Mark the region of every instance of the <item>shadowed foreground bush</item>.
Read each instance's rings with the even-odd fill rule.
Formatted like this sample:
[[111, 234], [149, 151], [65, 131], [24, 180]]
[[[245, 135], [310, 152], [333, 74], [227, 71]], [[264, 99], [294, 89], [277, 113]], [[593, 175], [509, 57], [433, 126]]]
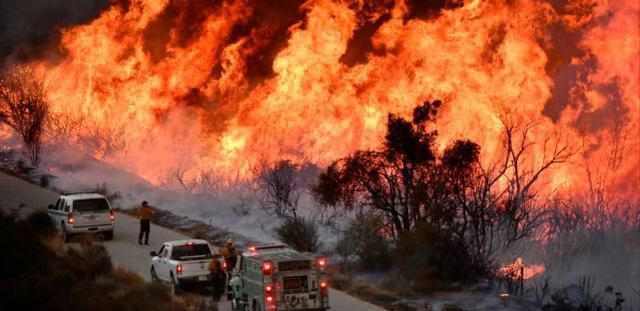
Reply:
[[380, 229], [384, 226], [382, 219], [378, 216], [366, 214], [358, 214], [355, 219], [351, 221], [344, 233], [336, 245], [336, 250], [339, 255], [348, 261], [349, 256], [356, 255], [358, 267], [365, 270], [383, 270], [389, 267], [392, 263], [391, 250], [386, 238], [380, 233]]
[[288, 217], [281, 226], [275, 229], [275, 233], [280, 240], [296, 250], [306, 252], [316, 252], [320, 245], [318, 239], [317, 228], [313, 221], [301, 218]]
[[400, 233], [395, 253], [397, 268], [401, 276], [412, 281], [411, 287], [418, 292], [427, 292], [432, 290], [446, 288], [455, 283], [463, 283], [471, 280], [474, 276], [469, 257], [465, 251], [465, 247], [452, 239], [450, 234], [441, 229], [435, 228], [425, 223], [417, 224], [415, 231]]
[[46, 223], [40, 214], [31, 215], [25, 220], [18, 220], [0, 213], [0, 245], [3, 245], [3, 254], [0, 258], [0, 291], [2, 295], [0, 302], [0, 310], [48, 310], [55, 311], [92, 310], [97, 311], [106, 310], [187, 310], [184, 306], [172, 302], [172, 298], [164, 287], [143, 282], [136, 274], [117, 269], [114, 271], [109, 255], [103, 246], [89, 243], [82, 243], [79, 249], [70, 249], [61, 255], [51, 251], [41, 242], [37, 232], [48, 231]]
[[551, 302], [544, 305], [542, 310], [547, 311], [618, 311], [626, 310], [624, 306], [625, 299], [621, 292], [615, 292], [613, 286], [607, 286], [602, 293], [594, 291], [595, 281], [588, 277], [581, 277], [577, 283], [555, 290], [551, 295]]
[[39, 235], [47, 235], [55, 233], [56, 229], [48, 214], [46, 210], [40, 210], [34, 212], [27, 216], [26, 221], [30, 226], [33, 231], [34, 232]]

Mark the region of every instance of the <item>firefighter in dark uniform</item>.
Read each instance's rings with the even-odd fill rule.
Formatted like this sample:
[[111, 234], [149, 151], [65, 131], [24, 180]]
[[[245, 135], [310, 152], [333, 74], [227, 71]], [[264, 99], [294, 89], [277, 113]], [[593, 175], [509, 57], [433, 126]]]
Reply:
[[144, 245], [148, 245], [149, 236], [150, 230], [150, 221], [154, 213], [153, 209], [149, 205], [147, 201], [143, 201], [138, 213], [138, 217], [140, 221], [140, 230], [138, 238], [138, 244], [142, 244], [143, 235], [144, 237]]
[[215, 301], [219, 301], [221, 296], [224, 292], [226, 283], [226, 275], [223, 267], [221, 263], [218, 258], [221, 257], [217, 254], [213, 254], [212, 259], [208, 265], [208, 269], [210, 273], [209, 276], [213, 289], [212, 294], [213, 292], [213, 297]]

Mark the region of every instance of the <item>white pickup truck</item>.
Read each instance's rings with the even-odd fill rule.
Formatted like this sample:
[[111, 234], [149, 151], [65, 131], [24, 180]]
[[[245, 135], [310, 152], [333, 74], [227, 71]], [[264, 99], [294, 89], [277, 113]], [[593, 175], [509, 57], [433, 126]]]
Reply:
[[163, 282], [168, 283], [171, 293], [175, 294], [179, 293], [182, 289], [188, 286], [200, 286], [202, 287], [210, 285], [209, 277], [208, 264], [212, 260], [213, 252], [211, 247], [206, 240], [194, 239], [190, 240], [182, 240], [165, 242], [157, 253], [154, 251], [150, 252], [151, 257], [151, 278], [153, 282]]

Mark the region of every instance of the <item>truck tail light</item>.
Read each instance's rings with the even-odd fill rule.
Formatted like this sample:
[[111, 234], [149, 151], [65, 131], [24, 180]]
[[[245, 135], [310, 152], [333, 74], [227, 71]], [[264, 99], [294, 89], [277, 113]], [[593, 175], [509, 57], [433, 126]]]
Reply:
[[115, 215], [113, 211], [114, 210], [110, 210], [109, 218], [111, 222], [114, 222], [115, 220]]
[[183, 268], [182, 264], [178, 264], [176, 268], [176, 272], [178, 275], [182, 274], [183, 270]]
[[324, 297], [328, 297], [328, 282], [326, 280], [322, 280], [321, 282], [320, 280], [320, 289], [321, 295], [324, 299]]
[[271, 261], [266, 260], [268, 261], [264, 261], [262, 265], [262, 271], [264, 276], [270, 276], [272, 272], [273, 266], [271, 262]]
[[265, 284], [264, 291], [265, 299], [265, 303], [268, 310], [275, 310], [274, 288], [272, 284]]
[[70, 212], [67, 216], [67, 223], [69, 224], [73, 224], [74, 222], [73, 214], [71, 213]]
[[316, 265], [320, 270], [324, 270], [327, 264], [327, 259], [324, 257], [317, 257], [316, 260]]

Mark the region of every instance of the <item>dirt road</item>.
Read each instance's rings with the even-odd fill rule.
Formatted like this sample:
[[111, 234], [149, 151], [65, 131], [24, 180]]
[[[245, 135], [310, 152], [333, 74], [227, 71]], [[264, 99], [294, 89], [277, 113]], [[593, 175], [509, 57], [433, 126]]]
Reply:
[[[149, 269], [150, 265], [149, 251], [158, 250], [162, 242], [170, 240], [184, 239], [188, 237], [177, 232], [151, 224], [150, 246], [142, 246], [137, 244], [139, 224], [137, 219], [123, 214], [117, 213], [113, 240], [102, 242], [108, 251], [114, 264], [140, 274], [145, 280], [150, 281]], [[41, 188], [14, 177], [0, 173], [0, 208], [7, 210], [21, 206], [20, 214], [25, 215], [37, 209], [46, 209], [47, 205], [55, 202], [58, 194], [52, 191]], [[338, 311], [375, 311], [384, 309], [358, 299], [345, 293], [335, 290], [330, 290], [330, 298], [332, 309]], [[230, 310], [228, 303], [222, 301], [219, 305], [219, 310]]]

